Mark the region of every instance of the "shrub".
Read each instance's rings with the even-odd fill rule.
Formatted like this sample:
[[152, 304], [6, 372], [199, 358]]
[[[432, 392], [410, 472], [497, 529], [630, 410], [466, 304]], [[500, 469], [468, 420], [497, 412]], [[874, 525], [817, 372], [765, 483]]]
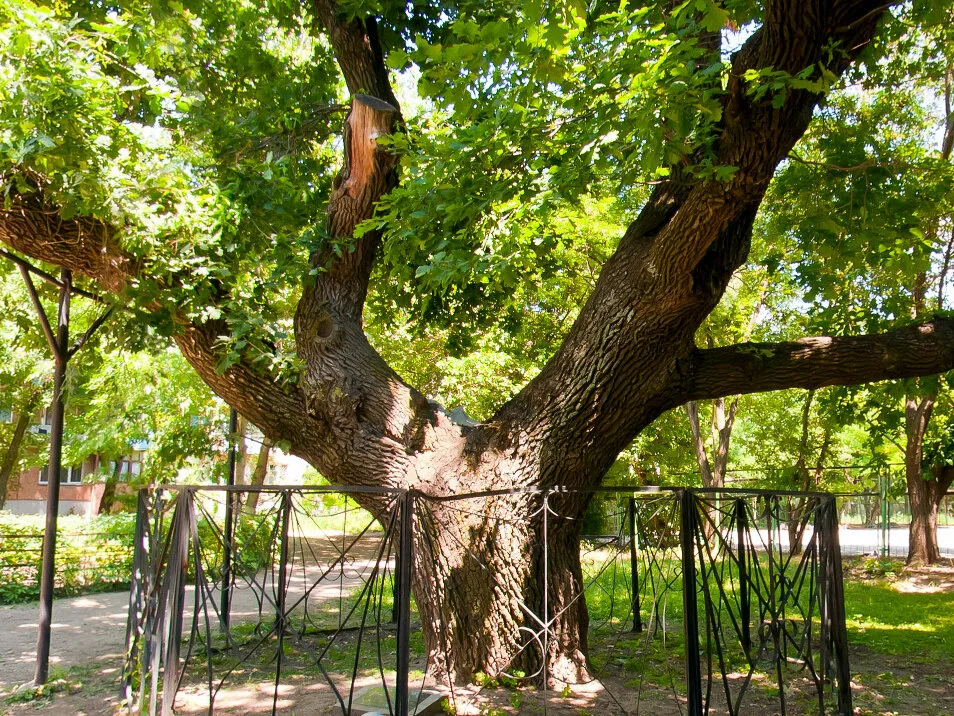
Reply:
[[[130, 513], [97, 516], [90, 520], [76, 516], [63, 516], [58, 521], [54, 594], [58, 596], [72, 596], [77, 594], [121, 588], [128, 585], [131, 573], [135, 526], [135, 515]], [[44, 522], [44, 518], [39, 516], [20, 516], [0, 512], [0, 604], [14, 604], [38, 599]]]

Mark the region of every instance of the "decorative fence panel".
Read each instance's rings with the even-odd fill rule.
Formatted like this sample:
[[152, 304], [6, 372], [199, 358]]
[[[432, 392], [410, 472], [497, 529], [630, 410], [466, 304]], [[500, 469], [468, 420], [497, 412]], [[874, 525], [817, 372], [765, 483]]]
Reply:
[[[831, 495], [737, 490], [513, 490], [436, 499], [418, 493], [368, 488], [173, 488], [140, 493], [124, 684], [131, 709], [153, 714], [228, 709], [278, 713], [293, 707], [311, 713], [432, 713], [445, 698], [445, 709], [461, 714], [492, 708], [567, 713], [673, 714], [852, 713], [836, 507]], [[474, 674], [463, 686], [441, 679], [454, 665], [453, 642], [477, 624], [506, 642], [512, 661], [494, 663], [493, 673]], [[579, 515], [585, 504], [597, 505], [616, 533], [586, 536]], [[513, 588], [514, 575], [529, 575], [539, 584], [524, 584], [510, 603], [522, 619], [517, 627], [494, 610]], [[587, 653], [586, 665], [570, 677], [553, 655], [577, 648]], [[473, 574], [473, 589], [462, 592], [449, 587], [449, 572]], [[586, 605], [580, 644], [568, 627]]]

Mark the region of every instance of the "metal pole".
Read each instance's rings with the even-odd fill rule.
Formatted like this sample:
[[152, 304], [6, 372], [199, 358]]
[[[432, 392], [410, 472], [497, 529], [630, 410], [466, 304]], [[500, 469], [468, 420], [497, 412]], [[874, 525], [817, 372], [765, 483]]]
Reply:
[[679, 490], [681, 519], [680, 538], [682, 554], [684, 641], [686, 663], [687, 713], [691, 716], [702, 716], [703, 712], [702, 677], [699, 655], [699, 628], [698, 623], [694, 545], [697, 528], [696, 507], [696, 499], [692, 489]]
[[835, 662], [835, 678], [838, 689], [838, 715], [849, 716], [853, 713], [846, 619], [844, 603], [843, 574], [839, 534], [838, 514], [833, 497], [827, 501], [827, 509], [823, 510], [823, 521], [828, 553], [827, 568], [823, 572], [827, 582], [826, 598], [827, 602], [832, 655]]
[[890, 475], [886, 474], [880, 476], [879, 480], [880, 484], [879, 497], [880, 501], [881, 543], [881, 555], [883, 559], [890, 556], [890, 520], [888, 500], [889, 486]]
[[[171, 716], [181, 674], [179, 659], [182, 643], [182, 633], [189, 552], [194, 518], [194, 490], [189, 489], [181, 491], [178, 496], [172, 523], [172, 535], [166, 574], [162, 588], [165, 593], [165, 603], [168, 610], [168, 624], [167, 628], [162, 681], [161, 708], [161, 716]], [[160, 664], [156, 661], [152, 667], [158, 670]], [[194, 545], [194, 550], [199, 550], [199, 545]]]
[[629, 498], [628, 514], [630, 549], [633, 622], [632, 632], [642, 632], [641, 609], [639, 591], [638, 562], [636, 535], [636, 501], [634, 497]]
[[[232, 589], [232, 548], [234, 515], [233, 508], [236, 497], [230, 490], [225, 493], [225, 519], [223, 541], [223, 555], [222, 584], [220, 596], [220, 619], [222, 630], [228, 633], [230, 622], [230, 608]], [[236, 436], [238, 420], [238, 415], [235, 409], [231, 407], [229, 425], [229, 440], [227, 484], [231, 487], [235, 485], [236, 471]]]
[[287, 584], [290, 541], [290, 518], [293, 496], [291, 490], [284, 490], [281, 514], [281, 538], [278, 581], [278, 591], [276, 597], [276, 630], [278, 638], [277, 656], [272, 708], [271, 712], [273, 716], [278, 713], [278, 698], [281, 681], [284, 656], [284, 643], [287, 627], [287, 615], [286, 611], [288, 584]]
[[395, 702], [396, 716], [409, 716], [409, 682], [410, 622], [411, 618], [410, 601], [412, 582], [413, 540], [413, 494], [409, 490], [402, 499], [400, 530], [399, 557], [397, 567], [397, 576], [400, 586], [400, 606], [398, 610]]
[[[68, 359], [69, 317], [71, 286], [71, 271], [61, 268], [60, 286], [55, 344], [51, 345], [55, 365], [54, 378], [54, 395], [48, 470], [48, 490], [45, 528], [42, 552], [37, 654], [34, 683], [38, 685], [45, 684], [48, 678], [55, 569], [55, 554], [59, 499], [59, 481], [62, 464], [62, 449], [65, 409], [63, 390]], [[38, 311], [42, 309], [37, 300]]]
[[751, 583], [747, 571], [747, 552], [745, 544], [745, 537], [748, 530], [746, 506], [744, 498], [739, 498], [736, 502], [737, 548], [738, 570], [740, 597], [740, 619], [742, 631], [741, 637], [743, 649], [748, 657], [751, 649]]
[[133, 689], [133, 673], [141, 668], [142, 662], [141, 631], [143, 627], [146, 595], [151, 585], [147, 583], [145, 573], [149, 558], [148, 549], [145, 543], [148, 512], [146, 497], [146, 488], [141, 488], [137, 495], [137, 507], [129, 604], [127, 618], [126, 647], [122, 681], [122, 694], [129, 705], [135, 704]]

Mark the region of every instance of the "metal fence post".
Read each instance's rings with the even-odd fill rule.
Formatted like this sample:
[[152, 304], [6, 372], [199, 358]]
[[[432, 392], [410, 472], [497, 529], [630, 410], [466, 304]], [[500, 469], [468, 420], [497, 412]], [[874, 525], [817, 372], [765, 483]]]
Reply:
[[686, 664], [687, 712], [690, 716], [703, 716], [702, 676], [699, 656], [700, 652], [697, 600], [696, 569], [695, 564], [694, 543], [698, 527], [696, 497], [691, 488], [678, 491], [681, 517], [680, 538], [682, 555], [684, 642]]
[[186, 581], [186, 573], [194, 513], [194, 491], [186, 488], [178, 496], [172, 526], [172, 538], [166, 575], [163, 586], [169, 611], [169, 615], [165, 638], [163, 680], [161, 703], [161, 713], [165, 716], [172, 716], [175, 697], [179, 681], [179, 654], [181, 642]]
[[[230, 612], [232, 592], [232, 566], [234, 519], [234, 503], [238, 494], [225, 490], [225, 507], [223, 537], [223, 551], [222, 584], [220, 595], [220, 621], [222, 630], [228, 634], [230, 623]], [[233, 407], [230, 412], [227, 486], [231, 487], [235, 485], [236, 471], [236, 454], [237, 412]]]
[[628, 503], [628, 518], [631, 573], [633, 623], [632, 632], [642, 632], [641, 609], [639, 591], [638, 561], [636, 535], [636, 498], [630, 497]]
[[[139, 656], [141, 631], [143, 627], [144, 611], [144, 597], [150, 587], [146, 583], [145, 566], [149, 563], [148, 547], [145, 543], [146, 525], [148, 520], [146, 496], [146, 487], [138, 490], [131, 579], [130, 584], [129, 610], [127, 617], [126, 645], [121, 694], [128, 705], [133, 703], [132, 683], [137, 664], [142, 665]], [[140, 673], [144, 679], [144, 670], [140, 669]]]
[[413, 492], [407, 491], [401, 501], [399, 551], [396, 576], [399, 584], [400, 605], [397, 609], [397, 639], [395, 703], [396, 716], [409, 716], [409, 698], [410, 622], [411, 616], [410, 607], [413, 555]]
[[888, 474], [879, 476], [880, 524], [881, 530], [881, 557], [886, 558], [890, 556], [890, 507], [888, 501], [890, 478]]
[[849, 716], [853, 713], [852, 704], [849, 660], [847, 646], [847, 635], [843, 585], [843, 575], [838, 528], [838, 515], [834, 499], [829, 497], [819, 511], [822, 524], [823, 550], [824, 556], [820, 571], [824, 587], [822, 598], [823, 607], [825, 611], [822, 617], [822, 635], [824, 640], [830, 643], [825, 645], [834, 663], [834, 680], [837, 684], [838, 696], [837, 713], [843, 716]]
[[747, 656], [750, 656], [751, 644], [751, 582], [748, 574], [747, 553], [745, 542], [745, 538], [748, 530], [745, 498], [738, 498], [735, 505], [736, 514], [738, 571], [740, 602], [740, 614], [742, 646]]

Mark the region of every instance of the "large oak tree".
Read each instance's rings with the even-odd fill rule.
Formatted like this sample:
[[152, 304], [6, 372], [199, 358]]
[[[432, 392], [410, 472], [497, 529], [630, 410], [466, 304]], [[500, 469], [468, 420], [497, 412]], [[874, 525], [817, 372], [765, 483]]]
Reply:
[[[762, 8], [746, 2], [664, 2], [644, 7], [534, 3], [418, 5], [350, 2], [276, 3], [263, 12], [240, 3], [123, 5], [63, 3], [52, 8], [8, 0], [3, 4], [3, 208], [0, 212], [0, 240], [16, 251], [90, 278], [103, 291], [148, 310], [210, 387], [274, 440], [287, 445], [334, 483], [410, 488], [435, 496], [513, 487], [595, 487], [621, 450], [664, 411], [692, 401], [793, 387], [809, 388], [937, 373], [954, 367], [954, 322], [940, 317], [876, 335], [807, 338], [787, 343], [697, 348], [694, 335], [748, 255], [754, 218], [777, 168], [805, 131], [826, 94], [871, 46], [889, 7], [876, 0], [770, 0]], [[553, 624], [546, 657], [554, 677], [574, 681], [585, 667], [587, 615], [580, 594], [579, 520], [552, 525], [545, 565], [537, 494], [495, 498], [467, 520], [437, 506], [416, 526], [416, 536], [434, 555], [416, 566], [415, 583], [427, 643], [441, 654], [437, 665], [457, 677], [496, 672], [511, 662], [525, 617], [521, 605], [540, 611], [545, 566]], [[401, 378], [370, 344], [362, 325], [368, 295], [417, 317], [475, 329], [505, 309], [516, 284], [555, 272], [560, 245], [547, 223], [547, 214], [599, 191], [631, 201], [649, 187], [565, 338], [535, 377], [483, 422], [459, 421]], [[418, 75], [430, 112], [403, 119], [389, 67]], [[581, 515], [587, 499], [567, 494], [559, 512]], [[744, 39], [730, 56], [722, 36]], [[343, 143], [333, 140], [344, 112]], [[331, 181], [335, 149], [344, 155]]]

